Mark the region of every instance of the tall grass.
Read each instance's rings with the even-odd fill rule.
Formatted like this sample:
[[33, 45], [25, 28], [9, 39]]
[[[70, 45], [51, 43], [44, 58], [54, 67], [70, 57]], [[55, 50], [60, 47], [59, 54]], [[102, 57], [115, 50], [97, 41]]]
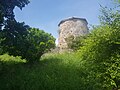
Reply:
[[87, 80], [87, 73], [85, 68], [82, 63], [82, 62], [79, 57], [76, 53], [65, 53], [63, 54], [50, 54], [43, 56], [40, 62], [33, 65], [30, 65], [25, 62], [25, 60], [21, 60], [20, 57], [13, 57], [6, 55], [4, 55], [0, 56], [0, 90], [96, 90], [98, 89], [94, 89], [93, 84], [95, 83], [89, 83], [91, 82]]

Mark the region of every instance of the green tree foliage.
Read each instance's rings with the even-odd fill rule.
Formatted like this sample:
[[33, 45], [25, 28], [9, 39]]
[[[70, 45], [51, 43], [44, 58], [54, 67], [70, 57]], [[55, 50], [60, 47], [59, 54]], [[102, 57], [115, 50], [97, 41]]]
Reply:
[[[27, 27], [24, 25], [24, 23], [18, 23], [18, 22], [16, 22], [15, 18], [14, 18], [14, 12], [13, 11], [15, 7], [21, 8], [20, 9], [21, 9], [26, 6], [25, 5], [27, 5], [29, 3], [29, 0], [0, 0], [0, 36], [1, 38], [0, 38], [0, 42], [3, 41], [4, 39], [7, 39], [5, 40], [7, 42], [7, 44], [6, 44], [6, 49], [4, 48], [4, 51], [2, 51], [3, 50], [3, 47], [5, 47], [4, 45], [5, 45], [5, 42], [4, 42], [4, 45], [2, 45], [3, 43], [0, 43], [1, 45], [0, 45], [0, 49], [1, 50], [0, 53], [4, 52], [5, 51], [8, 50], [9, 47], [8, 47], [10, 44], [12, 45], [14, 41], [15, 42], [15, 39], [18, 37], [18, 34], [20, 36], [20, 35], [22, 36], [21, 34], [23, 34], [24, 35], [26, 33], [26, 30], [28, 28], [28, 26]], [[1, 46], [3, 46], [2, 49], [1, 49]], [[9, 45], [7, 45], [9, 41]], [[3, 34], [3, 33], [5, 33]], [[24, 34], [23, 33], [24, 33]], [[16, 36], [17, 35], [17, 36]], [[6, 36], [6, 37], [5, 37]], [[20, 38], [20, 37], [19, 37]], [[22, 37], [21, 37], [22, 38]], [[15, 44], [15, 43], [14, 43]]]
[[[1, 41], [0, 44], [1, 50], [1, 54], [8, 53], [10, 55], [18, 56], [22, 56], [22, 58], [24, 58], [28, 60], [29, 62], [38, 61], [42, 55], [46, 52], [50, 50], [50, 49], [55, 47], [55, 38], [51, 35], [41, 30], [33, 28], [29, 29], [29, 26], [25, 25], [23, 24], [25, 23], [18, 23], [10, 22], [9, 26], [7, 26], [6, 25], [5, 30], [1, 31], [0, 34]], [[12, 30], [9, 30], [10, 29]]]
[[67, 38], [66, 39], [68, 46], [68, 48], [73, 50], [74, 51], [78, 51], [76, 50], [80, 49], [81, 46], [83, 46], [83, 42], [85, 38], [86, 40], [87, 35], [85, 36], [79, 36], [77, 37], [71, 36]]
[[[13, 11], [15, 7], [17, 7], [21, 9], [26, 6], [29, 2], [29, 0], [0, 0], [0, 53], [7, 52], [5, 51], [10, 51], [10, 49], [12, 53], [13, 51], [12, 52], [11, 48], [9, 48], [10, 45], [17, 46], [12, 44], [18, 44], [18, 39], [15, 39], [19, 37], [19, 42], [21, 41], [21, 37], [22, 39], [24, 35], [27, 31], [26, 31], [28, 27], [27, 25], [24, 25], [24, 23], [19, 23], [15, 20], [14, 16], [14, 12]], [[23, 35], [23, 36], [21, 35], [22, 33]], [[6, 42], [6, 46], [5, 44]]]
[[85, 66], [86, 64], [87, 69], [89, 72], [88, 79], [89, 80], [93, 80], [91, 79], [92, 78], [93, 78], [97, 80], [96, 84], [93, 86], [102, 87], [102, 90], [111, 90], [113, 89], [118, 90], [119, 87], [120, 89], [120, 12], [116, 11], [112, 11], [112, 9], [108, 9], [108, 11], [105, 7], [104, 10], [102, 7], [102, 13], [103, 13], [101, 17], [102, 17], [101, 20], [102, 24], [99, 26], [94, 28], [92, 32], [90, 34], [88, 38], [84, 41], [84, 45], [80, 50], [81, 59], [86, 61]]
[[55, 41], [54, 37], [53, 37], [49, 34], [44, 32], [44, 31], [37, 29], [33, 28], [33, 29], [23, 23], [20, 23], [16, 21], [14, 17], [14, 13], [13, 11], [16, 6], [21, 9], [26, 6], [29, 2], [29, 0], [0, 0], [0, 54], [8, 53], [9, 55], [20, 56], [21, 56], [26, 59], [30, 62], [31, 61], [38, 61], [40, 59], [41, 55], [55, 46]]
[[46, 33], [42, 30], [36, 29], [37, 28], [32, 28], [27, 32], [29, 32], [26, 38], [28, 43], [29, 43], [27, 47], [27, 51], [24, 57], [28, 60], [31, 61], [38, 61], [42, 55], [46, 52], [50, 50], [50, 49], [55, 47], [55, 38], [50, 34]]
[[15, 7], [17, 7], [21, 9], [24, 7], [25, 7], [25, 4], [26, 6], [29, 2], [29, 0], [0, 0], [0, 28], [1, 30], [3, 25], [4, 27], [4, 24], [7, 18], [9, 20], [14, 20], [14, 12], [13, 11]]
[[27, 31], [29, 28], [29, 26], [24, 24], [25, 23], [21, 23], [14, 21], [10, 21], [6, 22], [8, 23], [4, 28], [4, 29], [0, 31], [0, 42], [1, 40], [0, 45], [2, 52], [1, 50], [1, 54], [9, 52], [8, 53], [11, 55], [15, 55], [15, 56], [19, 55], [18, 56], [23, 54], [24, 56], [25, 52], [24, 53], [25, 48], [24, 47], [26, 46], [26, 42], [27, 43], [25, 39], [27, 34], [28, 34], [28, 31]]

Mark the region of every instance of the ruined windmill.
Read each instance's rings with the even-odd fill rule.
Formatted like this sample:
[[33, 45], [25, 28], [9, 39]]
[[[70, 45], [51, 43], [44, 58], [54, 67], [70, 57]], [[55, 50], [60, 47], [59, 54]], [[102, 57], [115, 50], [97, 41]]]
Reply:
[[68, 37], [73, 36], [75, 38], [76, 37], [85, 35], [89, 33], [89, 31], [87, 25], [88, 24], [86, 20], [87, 19], [82, 18], [72, 17], [61, 21], [58, 25], [59, 29], [59, 32], [58, 45], [59, 50], [62, 51], [68, 49], [68, 44], [66, 40], [68, 39], [66, 38], [70, 38]]

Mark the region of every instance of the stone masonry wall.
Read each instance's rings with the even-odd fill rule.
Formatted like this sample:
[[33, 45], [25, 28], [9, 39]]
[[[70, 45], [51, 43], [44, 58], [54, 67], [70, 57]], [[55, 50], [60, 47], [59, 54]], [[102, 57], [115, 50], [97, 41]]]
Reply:
[[68, 47], [66, 39], [70, 37], [71, 36], [78, 37], [76, 36], [81, 36], [85, 35], [89, 33], [87, 25], [88, 24], [86, 20], [86, 19], [81, 18], [77, 18], [74, 17], [61, 21], [59, 25], [58, 24], [59, 28], [59, 35], [58, 42], [58, 46], [60, 49], [61, 50], [69, 48]]

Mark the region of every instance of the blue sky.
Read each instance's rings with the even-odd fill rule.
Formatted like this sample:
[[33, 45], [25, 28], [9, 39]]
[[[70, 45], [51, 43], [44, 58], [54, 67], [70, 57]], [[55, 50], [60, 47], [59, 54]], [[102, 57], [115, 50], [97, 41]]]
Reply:
[[93, 25], [97, 25], [99, 24], [99, 20], [98, 17], [100, 14], [100, 4], [104, 6], [110, 6], [112, 2], [109, 2], [112, 0], [31, 0], [29, 4], [25, 7], [24, 7], [22, 11], [20, 9], [16, 8], [15, 7], [14, 13], [15, 11], [15, 17], [17, 21], [22, 22], [24, 21], [25, 23], [26, 24], [32, 27], [35, 27], [44, 30], [46, 32], [50, 33], [56, 38], [58, 38], [58, 34], [57, 29], [58, 31], [58, 25], [60, 21], [69, 17], [76, 16], [82, 18], [86, 18], [86, 19], [88, 22], [88, 26]]

